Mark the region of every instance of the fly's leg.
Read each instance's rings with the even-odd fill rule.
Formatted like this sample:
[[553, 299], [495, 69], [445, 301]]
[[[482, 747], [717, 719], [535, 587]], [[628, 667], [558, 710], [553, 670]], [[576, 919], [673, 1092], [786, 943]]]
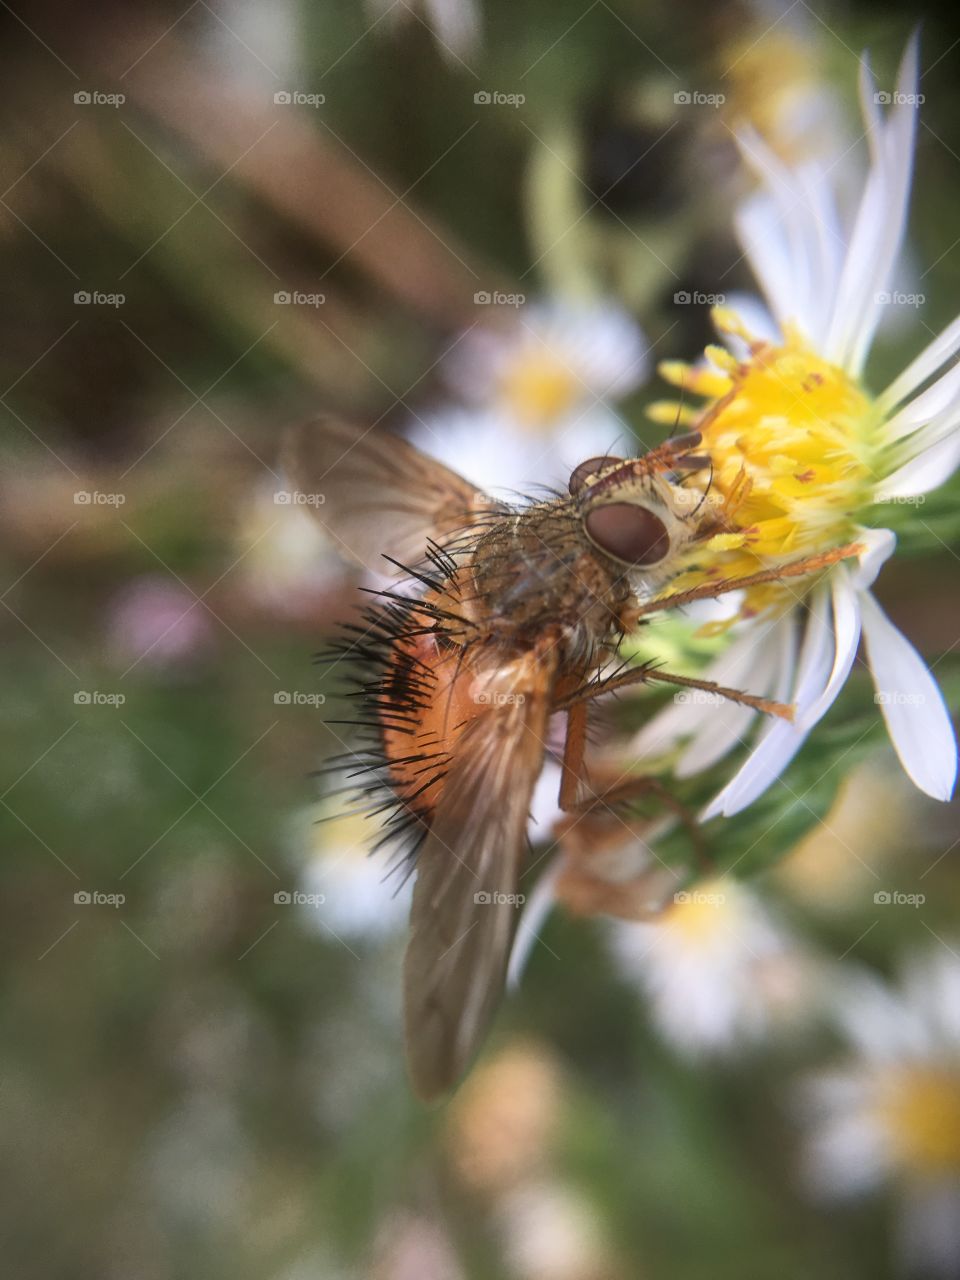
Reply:
[[[587, 701], [583, 698], [570, 707], [563, 757], [559, 797], [559, 806], [564, 812], [579, 816], [585, 816], [597, 810], [604, 810], [611, 813], [619, 806], [646, 795], [653, 795], [682, 822], [689, 832], [697, 860], [706, 871], [713, 867], [706, 851], [702, 830], [693, 813], [667, 789], [659, 779], [648, 775], [622, 777], [600, 790], [583, 794], [588, 782], [584, 760], [586, 742]], [[604, 690], [602, 685], [596, 687], [598, 692]]]

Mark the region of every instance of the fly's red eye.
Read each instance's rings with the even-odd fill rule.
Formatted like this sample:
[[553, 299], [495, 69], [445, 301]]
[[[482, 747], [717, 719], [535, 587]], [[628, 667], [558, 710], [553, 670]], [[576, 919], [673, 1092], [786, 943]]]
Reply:
[[606, 455], [591, 458], [578, 465], [571, 474], [568, 486], [569, 493], [574, 496], [583, 490], [589, 477], [608, 467], [622, 464], [624, 460], [614, 456]]
[[585, 528], [588, 536], [602, 551], [625, 563], [636, 565], [652, 565], [662, 560], [669, 550], [669, 535], [666, 527], [660, 518], [644, 507], [627, 503], [611, 503], [592, 509], [585, 518]]

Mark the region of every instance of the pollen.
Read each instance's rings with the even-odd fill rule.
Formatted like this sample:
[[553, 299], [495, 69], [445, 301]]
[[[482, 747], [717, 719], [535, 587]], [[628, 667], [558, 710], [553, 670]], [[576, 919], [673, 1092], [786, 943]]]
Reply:
[[[747, 357], [738, 361], [730, 353], [708, 348], [709, 365], [691, 366], [673, 360], [661, 366], [661, 375], [674, 386], [707, 399], [692, 419], [713, 465], [711, 490], [725, 530], [709, 542], [711, 576], [741, 577], [842, 544], [854, 537], [857, 511], [870, 504], [876, 479], [882, 417], [864, 391], [844, 371], [813, 352], [797, 331], [788, 328], [783, 345], [777, 346], [751, 338], [734, 312], [716, 310], [713, 318], [719, 329], [747, 343]], [[796, 583], [789, 590], [775, 583], [749, 589], [742, 606], [744, 617], [796, 600]], [[705, 578], [702, 568], [685, 575], [682, 586], [693, 586]], [[663, 420], [667, 407], [662, 402], [654, 407], [657, 420]]]

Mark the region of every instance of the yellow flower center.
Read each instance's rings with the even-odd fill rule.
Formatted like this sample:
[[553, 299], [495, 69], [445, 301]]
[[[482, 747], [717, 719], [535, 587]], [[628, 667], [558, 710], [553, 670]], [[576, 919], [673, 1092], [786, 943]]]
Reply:
[[570, 411], [581, 393], [580, 385], [572, 372], [548, 352], [540, 352], [525, 356], [506, 372], [501, 383], [501, 392], [509, 412], [521, 426], [537, 429]]
[[724, 935], [733, 935], [741, 915], [735, 889], [731, 889], [730, 883], [720, 879], [699, 883], [675, 896], [674, 902], [664, 914], [659, 923], [692, 948], [710, 948], [713, 943]]
[[922, 1175], [960, 1174], [960, 1070], [918, 1066], [891, 1073], [881, 1089], [879, 1121], [891, 1139], [898, 1160], [903, 1170]]
[[[698, 368], [671, 361], [661, 366], [661, 374], [676, 386], [710, 399], [700, 410], [670, 402], [652, 406], [654, 420], [674, 424], [679, 420], [703, 433], [703, 449], [713, 463], [712, 491], [726, 529], [709, 543], [715, 576], [742, 577], [849, 542], [855, 536], [855, 513], [870, 502], [875, 482], [879, 416], [867, 395], [847, 374], [815, 353], [795, 331], [788, 330], [782, 347], [752, 340], [733, 313], [717, 311], [714, 318], [719, 328], [750, 342], [750, 358], [740, 363], [726, 349], [708, 347], [711, 366]], [[774, 583], [750, 589], [742, 611], [747, 616], [796, 599], [795, 582], [788, 588]], [[703, 572], [695, 572], [672, 584], [674, 590], [703, 580]]]

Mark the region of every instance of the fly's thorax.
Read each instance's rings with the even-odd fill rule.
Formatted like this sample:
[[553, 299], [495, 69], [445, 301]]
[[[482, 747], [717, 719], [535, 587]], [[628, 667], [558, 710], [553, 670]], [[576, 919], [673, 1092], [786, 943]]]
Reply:
[[565, 498], [532, 505], [492, 528], [479, 542], [473, 562], [474, 597], [480, 612], [495, 630], [519, 632], [539, 630], [548, 625], [583, 624], [603, 635], [609, 629], [610, 621], [630, 594], [621, 570], [600, 558], [585, 536], [581, 517], [575, 503]]

